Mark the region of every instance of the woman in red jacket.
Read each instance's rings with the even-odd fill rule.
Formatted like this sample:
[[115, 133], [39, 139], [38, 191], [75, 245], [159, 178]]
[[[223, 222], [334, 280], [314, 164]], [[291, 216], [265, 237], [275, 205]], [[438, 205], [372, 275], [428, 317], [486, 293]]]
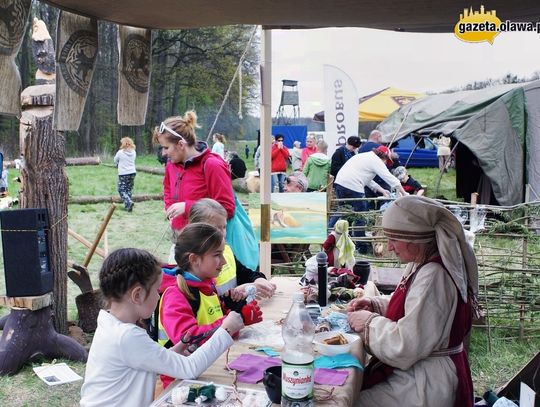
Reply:
[[290, 156], [288, 149], [284, 146], [283, 142], [284, 136], [280, 134], [275, 136], [275, 141], [272, 146], [271, 155], [271, 171], [272, 175], [271, 182], [271, 192], [274, 192], [275, 185], [277, 184], [280, 192], [284, 192], [284, 183], [285, 181], [288, 163], [288, 160]]
[[234, 215], [235, 205], [230, 173], [227, 163], [218, 155], [210, 151], [206, 143], [197, 140], [195, 132], [197, 125], [197, 117], [195, 111], [187, 111], [184, 116], [169, 117], [154, 130], [153, 140], [161, 145], [163, 156], [168, 158], [163, 183], [163, 191], [166, 214], [171, 223], [173, 230], [181, 230], [188, 222], [188, 216], [191, 206], [198, 200], [204, 198], [211, 198], [217, 201], [226, 209], [228, 219]]

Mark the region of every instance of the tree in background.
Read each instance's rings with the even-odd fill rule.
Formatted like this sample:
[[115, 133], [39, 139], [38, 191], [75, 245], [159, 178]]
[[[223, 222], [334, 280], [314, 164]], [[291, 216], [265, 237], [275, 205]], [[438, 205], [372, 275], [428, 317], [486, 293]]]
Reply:
[[[150, 152], [152, 148], [149, 135], [153, 128], [167, 116], [183, 114], [185, 110], [196, 109], [203, 128], [197, 132], [203, 140], [214, 120], [241, 56], [249, 39], [254, 26], [224, 26], [185, 30], [153, 30], [153, 54], [150, 92], [146, 122], [145, 126], [119, 126], [116, 120], [118, 61], [117, 38], [117, 25], [101, 21], [99, 25], [99, 49], [92, 84], [88, 95], [79, 132], [67, 132], [66, 141], [67, 155], [112, 154], [122, 136], [131, 136], [141, 152]], [[256, 136], [257, 120], [249, 114], [257, 109], [258, 93], [258, 60], [259, 40], [257, 36], [252, 42], [242, 65], [242, 91], [243, 119], [238, 118], [239, 94], [238, 86], [233, 88], [214, 130], [227, 135], [229, 140], [252, 138]], [[8, 158], [18, 156], [18, 119], [0, 115], [0, 147]], [[21, 73], [23, 88], [35, 83], [33, 62], [31, 56], [30, 26], [16, 60]], [[44, 20], [55, 42], [58, 10], [40, 2], [33, 2], [31, 19], [35, 16]]]

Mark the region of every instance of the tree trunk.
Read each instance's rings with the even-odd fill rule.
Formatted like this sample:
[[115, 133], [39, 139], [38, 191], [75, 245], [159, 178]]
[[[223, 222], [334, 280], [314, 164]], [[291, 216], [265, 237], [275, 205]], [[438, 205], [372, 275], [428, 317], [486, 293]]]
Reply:
[[27, 309], [12, 309], [10, 314], [4, 321], [3, 333], [0, 339], [0, 375], [8, 375], [15, 374], [29, 359], [40, 355], [52, 359], [63, 357], [73, 360], [85, 362], [88, 355], [84, 348], [71, 338], [57, 333], [53, 328], [51, 317], [51, 307], [47, 307], [34, 311]]
[[[47, 208], [49, 219], [48, 241], [49, 247], [55, 250], [49, 254], [50, 267], [54, 275], [54, 321], [57, 331], [61, 333], [67, 333], [67, 275], [66, 271], [67, 257], [67, 219], [68, 187], [67, 176], [65, 172], [65, 140], [64, 133], [55, 131], [52, 127], [53, 115], [53, 106], [34, 106], [24, 110], [22, 115], [21, 124], [24, 148], [25, 166], [21, 171], [23, 184], [23, 189], [20, 202], [21, 208]], [[31, 88], [43, 88], [44, 92], [52, 91], [50, 86], [44, 85], [25, 89], [22, 96]], [[47, 100], [47, 97], [40, 97], [35, 100]], [[32, 89], [32, 94], [36, 94], [36, 89]]]

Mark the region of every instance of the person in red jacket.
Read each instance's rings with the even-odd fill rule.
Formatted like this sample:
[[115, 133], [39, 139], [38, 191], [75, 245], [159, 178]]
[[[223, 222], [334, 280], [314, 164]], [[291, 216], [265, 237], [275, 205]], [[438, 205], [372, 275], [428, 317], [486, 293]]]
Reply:
[[275, 136], [275, 141], [272, 146], [271, 157], [271, 171], [272, 175], [271, 182], [271, 192], [274, 192], [274, 190], [277, 183], [280, 192], [284, 192], [284, 184], [287, 170], [288, 162], [290, 155], [288, 149], [284, 146], [283, 142], [284, 136], [280, 134]]
[[188, 222], [188, 216], [191, 206], [198, 200], [204, 198], [211, 198], [219, 202], [226, 209], [228, 219], [234, 216], [235, 205], [230, 172], [227, 163], [217, 154], [211, 152], [206, 143], [197, 141], [195, 131], [197, 127], [197, 117], [195, 111], [187, 111], [184, 116], [169, 117], [154, 130], [153, 137], [154, 142], [161, 145], [163, 155], [168, 158], [163, 181], [163, 192], [166, 214], [174, 231], [180, 231]]

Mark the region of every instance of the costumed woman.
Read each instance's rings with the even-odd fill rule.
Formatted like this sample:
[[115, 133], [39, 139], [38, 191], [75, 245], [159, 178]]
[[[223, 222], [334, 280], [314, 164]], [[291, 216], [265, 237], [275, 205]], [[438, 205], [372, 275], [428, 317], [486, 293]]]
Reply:
[[348, 319], [351, 326], [362, 338], [365, 348], [373, 357], [366, 368], [363, 386], [357, 406], [412, 407], [418, 406], [463, 407], [473, 406], [473, 388], [467, 355], [463, 343], [471, 328], [473, 313], [479, 314], [476, 299], [478, 283], [478, 271], [476, 259], [472, 248], [466, 241], [462, 226], [453, 214], [436, 201], [414, 195], [400, 198], [390, 205], [384, 214], [382, 224], [384, 232], [388, 239], [388, 249], [396, 254], [401, 261], [408, 263], [399, 285], [391, 297], [375, 297], [353, 300], [349, 305]]

